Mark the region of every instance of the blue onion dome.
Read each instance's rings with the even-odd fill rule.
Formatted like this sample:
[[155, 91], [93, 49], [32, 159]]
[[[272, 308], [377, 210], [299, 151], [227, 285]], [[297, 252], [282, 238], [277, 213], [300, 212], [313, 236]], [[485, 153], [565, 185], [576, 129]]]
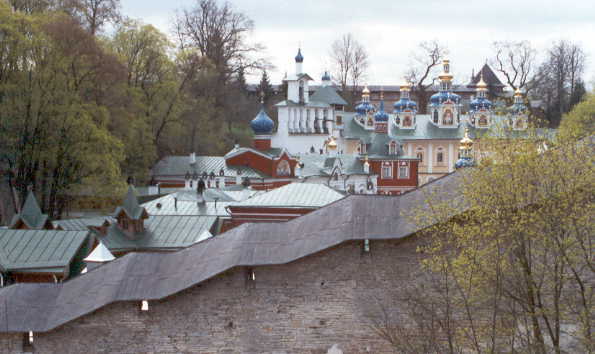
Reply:
[[458, 104], [460, 103], [460, 96], [454, 93], [447, 91], [441, 91], [431, 96], [430, 100], [430, 104], [433, 105], [439, 105], [443, 103], [448, 101], [452, 101], [453, 103]]
[[417, 103], [411, 100], [410, 97], [411, 85], [410, 83], [400, 86], [401, 96], [399, 100], [393, 104], [394, 112], [399, 113], [403, 111], [408, 109], [412, 110], [416, 112], [417, 110]]
[[493, 105], [491, 101], [484, 97], [480, 97], [473, 99], [470, 103], [470, 111], [477, 111], [481, 109], [485, 109], [489, 110], [492, 109]]
[[407, 109], [410, 109], [414, 111], [417, 111], [417, 103], [408, 98], [400, 98], [400, 100], [394, 103], [393, 107], [395, 112], [401, 112]]
[[272, 133], [274, 126], [273, 120], [269, 117], [265, 111], [264, 106], [262, 106], [259, 112], [255, 118], [250, 122], [250, 126], [252, 129], [255, 135], [267, 135]]
[[362, 102], [355, 107], [356, 112], [360, 115], [365, 115], [374, 111], [375, 109], [374, 105], [369, 102], [365, 101], [363, 102]]
[[321, 81], [331, 81], [331, 78], [329, 73], [327, 72], [329, 71], [325, 71], [323, 77], [322, 75]]
[[360, 115], [366, 115], [375, 111], [375, 106], [371, 103], [370, 102], [370, 92], [367, 86], [363, 89], [362, 94], [362, 102], [355, 107], [356, 112]]
[[475, 166], [475, 163], [473, 158], [467, 156], [463, 156], [457, 160], [455, 164], [455, 168], [459, 169], [457, 168], [471, 167]]
[[299, 47], [298, 52], [295, 58], [296, 63], [302, 63], [304, 59], [303, 55], [301, 53], [301, 47], [300, 49]]
[[381, 101], [380, 104], [380, 109], [376, 113], [374, 116], [375, 121], [380, 122], [387, 122], [389, 118], [388, 114], [385, 112], [384, 107], [384, 101]]

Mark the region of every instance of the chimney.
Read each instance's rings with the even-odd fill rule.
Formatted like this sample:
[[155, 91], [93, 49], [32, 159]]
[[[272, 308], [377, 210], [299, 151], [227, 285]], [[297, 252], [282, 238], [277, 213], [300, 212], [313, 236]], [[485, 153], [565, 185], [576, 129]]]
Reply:
[[191, 165], [196, 163], [196, 156], [195, 152], [192, 152], [190, 155], [190, 163]]

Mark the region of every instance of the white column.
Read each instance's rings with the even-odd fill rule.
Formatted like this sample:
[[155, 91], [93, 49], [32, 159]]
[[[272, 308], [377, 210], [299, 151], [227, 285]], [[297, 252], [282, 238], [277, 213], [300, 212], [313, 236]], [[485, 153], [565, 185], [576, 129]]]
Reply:
[[428, 144], [427, 165], [428, 166], [427, 169], [428, 173], [432, 173], [433, 171], [433, 162], [434, 164], [433, 157], [433, 146], [431, 142], [429, 143]]
[[455, 155], [453, 142], [449, 143], [449, 148], [448, 155], [449, 153], [448, 161], [449, 165], [448, 168], [448, 172], [453, 172], [454, 170], [454, 161]]
[[289, 108], [288, 109], [289, 113], [288, 114], [288, 130], [289, 132], [293, 132], [293, 125], [294, 117], [292, 113], [293, 109]]

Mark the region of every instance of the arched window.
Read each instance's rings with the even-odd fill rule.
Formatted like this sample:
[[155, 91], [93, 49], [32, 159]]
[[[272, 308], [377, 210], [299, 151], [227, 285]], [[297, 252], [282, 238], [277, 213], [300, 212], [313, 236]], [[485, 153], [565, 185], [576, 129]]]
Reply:
[[291, 170], [289, 162], [285, 160], [283, 160], [279, 162], [277, 166], [277, 176], [288, 176], [291, 174]]
[[404, 117], [403, 126], [408, 127], [410, 127], [412, 124], [411, 119], [412, 118], [408, 115]]
[[452, 125], [453, 123], [453, 114], [451, 110], [450, 109], [446, 109], [444, 112], [443, 117], [443, 124], [448, 125]]
[[485, 115], [481, 115], [479, 119], [479, 125], [482, 126], [486, 126], [488, 123], [487, 117]]
[[436, 161], [438, 164], [442, 164], [444, 161], [444, 154], [442, 146], [437, 149]]
[[433, 115], [433, 120], [435, 124], [438, 124], [438, 119], [439, 121], [438, 115], [438, 111], [436, 110], [434, 110]]
[[420, 160], [420, 164], [424, 164], [424, 151], [423, 147], [418, 147], [416, 150], [416, 157]]

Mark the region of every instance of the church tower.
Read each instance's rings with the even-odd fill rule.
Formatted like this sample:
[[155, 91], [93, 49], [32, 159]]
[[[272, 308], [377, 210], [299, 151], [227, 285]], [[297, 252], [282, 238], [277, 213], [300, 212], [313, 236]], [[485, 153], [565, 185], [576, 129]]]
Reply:
[[516, 88], [514, 96], [514, 101], [513, 105], [509, 109], [509, 120], [508, 125], [514, 130], [526, 130], [528, 126], [528, 109], [524, 102], [522, 93], [519, 88]]
[[366, 85], [362, 92], [362, 99], [360, 103], [355, 107], [356, 113], [355, 119], [367, 130], [374, 130], [374, 119], [373, 114], [375, 110], [375, 106], [370, 102], [370, 91]]
[[489, 128], [492, 123], [492, 102], [487, 99], [488, 86], [483, 79], [483, 73], [482, 73], [476, 89], [477, 97], [471, 101], [470, 105], [469, 116], [469, 122], [473, 127], [482, 129]]
[[393, 108], [395, 125], [400, 129], [415, 129], [416, 125], [417, 103], [411, 100], [410, 97], [411, 86], [409, 83], [404, 85], [400, 86], [400, 100], [394, 103]]
[[443, 62], [443, 72], [439, 75], [440, 83], [440, 91], [437, 93], [431, 96], [428, 111], [430, 112], [431, 116], [430, 122], [436, 126], [442, 128], [458, 128], [460, 121], [460, 116], [462, 107], [460, 101], [460, 96], [452, 92], [452, 84], [453, 76], [450, 72], [450, 62], [446, 58]]

